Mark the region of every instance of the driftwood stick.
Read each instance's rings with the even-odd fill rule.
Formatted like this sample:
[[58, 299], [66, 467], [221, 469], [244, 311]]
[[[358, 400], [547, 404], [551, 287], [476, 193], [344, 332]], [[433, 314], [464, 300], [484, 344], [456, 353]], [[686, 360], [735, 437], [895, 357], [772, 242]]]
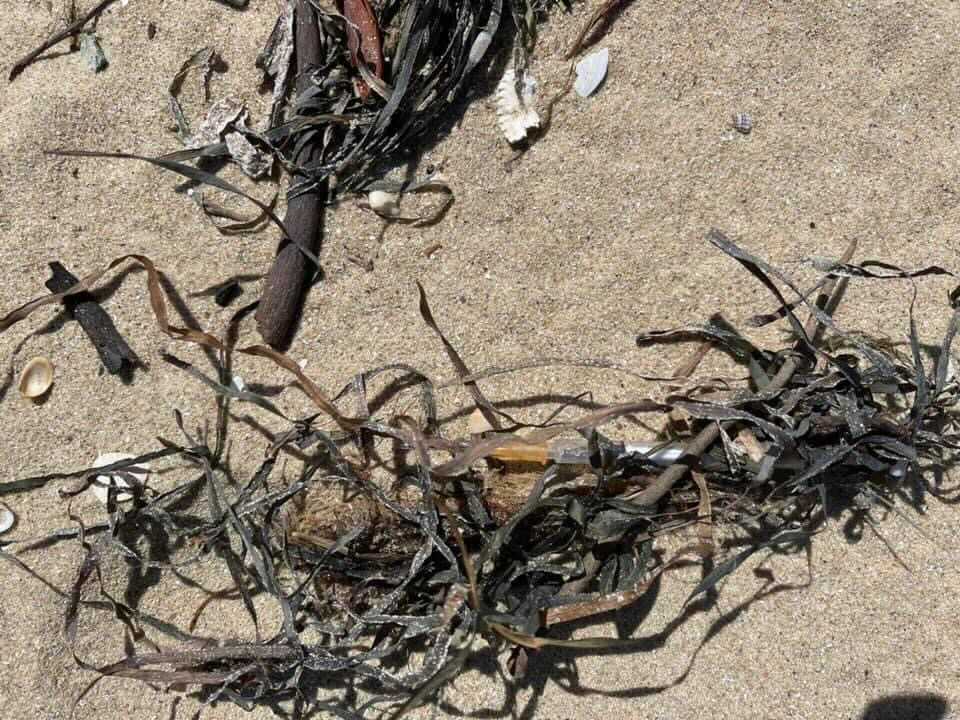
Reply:
[[[89, 293], [83, 292], [68, 297], [63, 301], [68, 314], [78, 322], [95, 347], [103, 364], [111, 374], [118, 374], [126, 367], [128, 371], [141, 362], [116, 328], [110, 316]], [[52, 293], [64, 292], [77, 283], [78, 279], [73, 275], [60, 263], [55, 261], [48, 264], [53, 276], [44, 283]]]
[[[703, 428], [686, 447], [683, 455], [678, 462], [666, 469], [650, 486], [639, 492], [631, 495], [627, 498], [641, 505], [654, 505], [668, 493], [673, 487], [699, 460], [720, 436], [721, 423], [713, 422]], [[787, 359], [766, 388], [771, 391], [779, 390], [787, 385], [799, 366], [799, 360], [794, 356]], [[826, 308], [837, 283], [837, 278], [831, 278], [825, 283], [815, 305], [821, 309]], [[811, 315], [804, 329], [807, 336], [811, 341], [819, 336], [820, 324], [815, 315]], [[856, 240], [853, 240], [841, 258], [842, 264], [850, 261], [857, 245]], [[731, 423], [723, 423], [724, 428], [729, 427]]]
[[84, 28], [86, 24], [99, 15], [116, 0], [102, 0], [86, 14], [64, 29], [51, 36], [38, 47], [17, 61], [12, 68], [7, 81], [12, 82], [23, 70], [49, 49], [63, 40], [76, 35]]
[[[284, 223], [297, 244], [286, 238], [282, 239], [267, 278], [256, 316], [258, 329], [265, 342], [273, 346], [282, 346], [288, 341], [301, 309], [308, 279], [313, 269], [305, 255], [297, 248], [298, 243], [316, 252], [319, 248], [327, 186], [325, 182], [318, 186], [289, 198]], [[321, 63], [320, 38], [316, 17], [308, 0], [298, 0], [295, 9], [295, 46], [297, 73], [297, 93], [303, 92], [311, 82], [306, 70]], [[318, 143], [306, 143], [293, 160], [298, 167], [306, 167], [319, 156], [321, 150]], [[288, 187], [293, 188], [307, 179], [302, 174], [293, 174]]]

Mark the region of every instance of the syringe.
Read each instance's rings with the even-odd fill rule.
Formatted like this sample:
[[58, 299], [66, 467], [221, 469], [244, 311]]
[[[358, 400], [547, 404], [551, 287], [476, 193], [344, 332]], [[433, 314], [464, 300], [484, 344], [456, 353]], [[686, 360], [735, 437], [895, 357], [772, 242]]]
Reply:
[[[590, 465], [590, 449], [586, 439], [572, 439], [540, 444], [510, 443], [493, 451], [492, 457], [507, 462], [524, 462], [545, 465], [552, 463], [568, 465]], [[617, 456], [630, 455], [643, 458], [655, 465], [666, 467], [676, 462], [683, 454], [683, 447], [676, 443], [639, 442], [614, 443]]]

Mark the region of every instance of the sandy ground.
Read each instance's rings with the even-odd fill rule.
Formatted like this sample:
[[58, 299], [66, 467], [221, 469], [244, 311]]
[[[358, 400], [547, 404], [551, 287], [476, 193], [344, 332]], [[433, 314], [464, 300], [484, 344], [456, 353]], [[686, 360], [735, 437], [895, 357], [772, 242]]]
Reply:
[[[426, 286], [438, 319], [474, 369], [546, 356], [611, 358], [634, 369], [667, 372], [678, 363], [679, 351], [642, 352], [633, 344], [636, 331], [700, 320], [719, 309], [735, 322], [772, 305], [764, 290], [702, 239], [714, 225], [776, 264], [804, 273], [794, 261], [810, 255], [837, 256], [852, 237], [860, 240], [859, 257], [960, 268], [959, 74], [960, 11], [955, 3], [833, 2], [816, 3], [696, 2], [629, 3], [603, 44], [611, 53], [610, 77], [595, 98], [563, 100], [546, 135], [517, 163], [496, 129], [490, 97], [478, 97], [426, 161], [443, 164], [457, 201], [443, 222], [429, 228], [390, 227], [380, 241], [380, 222], [348, 200], [331, 217], [322, 255], [327, 280], [313, 292], [292, 353], [323, 387], [337, 389], [357, 371], [389, 361], [405, 361], [441, 378], [451, 374], [440, 346], [418, 317], [414, 280]], [[517, 717], [557, 720], [617, 715], [626, 718], [960, 718], [960, 627], [957, 623], [956, 511], [935, 503], [921, 523], [928, 539], [897, 517], [881, 525], [887, 545], [871, 534], [849, 543], [839, 522], [816, 541], [811, 559], [775, 558], [772, 583], [746, 568], [725, 585], [718, 607], [672, 624], [694, 577], [664, 583], [657, 605], [627, 612], [617, 624], [649, 640], [646, 652], [589, 657], [550, 651], [532, 659], [529, 683], [509, 698], [485, 660], [446, 693], [444, 712], [484, 718]], [[7, 309], [43, 291], [47, 262], [59, 258], [80, 275], [125, 252], [145, 253], [166, 273], [197, 323], [219, 332], [230, 313], [195, 293], [233, 274], [261, 274], [273, 253], [276, 233], [220, 238], [168, 175], [145, 165], [48, 157], [42, 150], [62, 147], [158, 154], [178, 147], [165, 108], [165, 87], [185, 57], [203, 45], [214, 46], [228, 67], [212, 79], [212, 98], [239, 94], [257, 115], [265, 106], [252, 62], [276, 15], [274, 2], [254, 0], [244, 13], [202, 0], [135, 0], [104, 15], [99, 30], [111, 67], [95, 77], [76, 55], [54, 54], [5, 87], [0, 104], [0, 305]], [[98, 360], [75, 322], [62, 323], [49, 307], [1, 336], [0, 453], [6, 479], [84, 465], [102, 451], [142, 452], [156, 447], [156, 436], [176, 437], [175, 407], [193, 428], [212, 416], [212, 396], [159, 358], [166, 349], [202, 365], [201, 353], [168, 341], [153, 326], [142, 273], [132, 272], [105, 292], [105, 304], [149, 368], [127, 385], [98, 372]], [[64, 718], [92, 676], [78, 668], [61, 638], [63, 599], [4, 564], [0, 608], [0, 717]], [[525, 397], [593, 392], [598, 403], [641, 397], [649, 389], [628, 376], [598, 371], [549, 370], [524, 373], [485, 384], [487, 394], [503, 407], [534, 414]], [[101, 682], [76, 708], [75, 718], [187, 718], [196, 704], [125, 679]], [[904, 339], [907, 286], [856, 284], [839, 315], [847, 327]], [[4, 69], [49, 34], [62, 7], [2, 0], [0, 54]], [[567, 69], [561, 55], [597, 2], [592, 0], [545, 26], [532, 68], [547, 95], [559, 86]], [[7, 500], [19, 515], [18, 535], [36, 535], [71, 524], [53, 486]], [[84, 660], [100, 664], [123, 656], [119, 628], [106, 614], [85, 614], [77, 647]], [[9, 384], [29, 357], [42, 353], [57, 363], [57, 382], [46, 403], [28, 405]], [[925, 339], [936, 342], [946, 325], [948, 281], [933, 280], [920, 286], [918, 328]], [[69, 588], [80, 552], [67, 545], [25, 556], [53, 585]], [[150, 589], [141, 606], [184, 625], [201, 596]], [[232, 457], [239, 474], [252, 472], [267, 442], [263, 435], [238, 422]], [[205, 616], [201, 630], [247, 633], [242, 612], [225, 604]], [[249, 383], [284, 381], [267, 363], [244, 359], [239, 369]], [[295, 415], [309, 412], [304, 395], [289, 389], [275, 399]], [[754, 115], [754, 133], [737, 136], [728, 125], [736, 110]], [[450, 391], [441, 397], [443, 413], [457, 414], [465, 397]], [[100, 507], [88, 497], [73, 504], [85, 519], [96, 519]], [[217, 706], [206, 718], [249, 717], [234, 707]], [[377, 258], [370, 273], [347, 260], [348, 254]], [[224, 580], [200, 567], [197, 576], [220, 588]], [[253, 190], [265, 199], [274, 191], [265, 184]], [[194, 92], [193, 116], [204, 108]]]

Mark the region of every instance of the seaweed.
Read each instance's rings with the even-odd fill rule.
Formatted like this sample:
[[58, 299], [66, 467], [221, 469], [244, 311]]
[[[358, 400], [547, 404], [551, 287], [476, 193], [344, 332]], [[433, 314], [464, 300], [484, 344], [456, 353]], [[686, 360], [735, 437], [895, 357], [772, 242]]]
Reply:
[[[342, 0], [333, 7], [304, 0], [286, 0], [257, 62], [273, 92], [272, 108], [261, 129], [254, 130], [238, 120], [241, 107], [232, 114], [216, 113], [216, 133], [191, 132], [177, 97], [186, 74], [199, 68], [205, 87], [216, 52], [204, 47], [187, 59], [170, 84], [167, 100], [181, 139], [188, 147], [153, 158], [118, 152], [51, 150], [52, 154], [145, 161], [181, 175], [197, 185], [207, 184], [251, 201], [282, 230], [277, 255], [269, 272], [257, 316], [261, 337], [272, 347], [285, 348], [299, 317], [305, 292], [317, 270], [324, 207], [346, 194], [375, 189], [390, 169], [412, 154], [417, 144], [443, 131], [449, 113], [470, 89], [473, 73], [506, 45], [498, 39], [518, 31], [522, 40], [517, 50], [521, 65], [532, 46], [535, 24], [548, 3], [514, 0], [488, 0], [465, 3], [440, 0]], [[250, 176], [263, 175], [273, 159], [289, 173], [286, 220], [282, 223], [264, 203], [215, 175], [220, 166], [233, 160]], [[393, 220], [425, 225], [438, 220], [452, 201], [452, 192], [437, 178], [407, 189], [437, 189], [448, 198], [438, 210], [422, 217], [396, 216]], [[509, 8], [515, 27], [501, 21]], [[223, 138], [218, 136], [231, 122], [235, 129]]]
[[[63, 629], [79, 666], [100, 679], [113, 677], [184, 686], [205, 701], [267, 706], [297, 717], [319, 709], [343, 718], [396, 717], [435, 700], [487, 641], [517, 677], [539, 648], [650, 650], [648, 641], [631, 637], [565, 637], [564, 628], [656, 597], [652, 589], [677, 568], [700, 564], [703, 574], [677, 615], [680, 622], [693, 604], [715, 602], [723, 581], [757, 554], [803, 551], [839, 512], [874, 527], [873, 511], [907, 504], [922, 513], [927, 497], [942, 494], [932, 476], [950, 466], [960, 438], [954, 413], [960, 391], [949, 361], [960, 320], [960, 288], [949, 296], [951, 318], [932, 367], [925, 362], [910, 303], [910, 354], [897, 354], [886, 343], [844, 330], [834, 314], [844, 282], [915, 282], [947, 271], [853, 261], [854, 245], [838, 261], [813, 265], [822, 275], [811, 291], [716, 230], [707, 241], [742, 266], [772, 294], [775, 315], [789, 326], [796, 340], [783, 350], [762, 350], [718, 315], [696, 330], [639, 332], [640, 346], [693, 338], [697, 347], [674, 376], [656, 378], [658, 394], [533, 426], [503, 413], [477, 383], [486, 377], [570, 361], [543, 360], [473, 373], [441, 329], [422, 287], [418, 287], [422, 320], [437, 335], [455, 371], [455, 379], [441, 384], [406, 364], [389, 365], [362, 372], [330, 396], [287, 356], [264, 345], [239, 348], [208, 333], [170, 326], [158, 271], [142, 255], [118, 259], [112, 269], [131, 259], [145, 267], [153, 314], [164, 333], [215, 352], [215, 378], [169, 354], [165, 359], [216, 394], [219, 410], [213, 432], [189, 434], [177, 418], [184, 439], [107, 468], [118, 471], [152, 459], [179, 463], [187, 472], [161, 489], [134, 484], [130, 505], [109, 501], [106, 522], [86, 527], [68, 510], [75, 525], [42, 538], [0, 540], [0, 557], [31, 576], [43, 578], [18, 556], [18, 548], [78, 541], [85, 550], [70, 591], [48, 586], [67, 599]], [[232, 584], [201, 603], [189, 628], [181, 629], [109, 593], [105, 555], [119, 551], [129, 564], [159, 572], [169, 591], [191, 582], [181, 570], [202, 558], [221, 567]], [[259, 469], [246, 479], [235, 476], [226, 453], [234, 402], [277, 416], [288, 428], [271, 440]], [[267, 360], [294, 376], [318, 412], [297, 420], [258, 392], [228, 382], [235, 355]], [[127, 656], [103, 667], [85, 662], [76, 631], [88, 612], [111, 612], [127, 634]], [[438, 419], [436, 397], [442, 386], [465, 388], [491, 428], [481, 436], [457, 437]], [[681, 435], [644, 444], [607, 437], [601, 430], [615, 418], [649, 413], [687, 420]], [[198, 636], [196, 622], [213, 601], [241, 603], [255, 635]], [[85, 468], [0, 483], [0, 496], [73, 481], [60, 492], [66, 499], [86, 490], [99, 470]], [[695, 377], [697, 365], [713, 348], [726, 348], [749, 371], [744, 382], [723, 385]], [[43, 296], [7, 314], [0, 329], [23, 320], [41, 306], [90, 290], [106, 271], [97, 271], [58, 296]], [[147, 532], [160, 533], [172, 555], [162, 561], [139, 552]], [[277, 612], [277, 626], [270, 631], [258, 613], [265, 598]], [[291, 476], [276, 477], [281, 458], [297, 467]], [[369, 388], [379, 380], [389, 389], [372, 399]], [[609, 360], [579, 364], [618, 371]], [[659, 456], [650, 447], [676, 450]]]

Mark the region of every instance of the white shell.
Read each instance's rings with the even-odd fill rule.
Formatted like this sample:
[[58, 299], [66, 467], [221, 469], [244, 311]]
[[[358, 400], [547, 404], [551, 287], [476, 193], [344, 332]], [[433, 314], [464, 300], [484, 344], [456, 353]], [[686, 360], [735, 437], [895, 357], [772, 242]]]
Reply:
[[596, 91], [606, 77], [609, 59], [609, 51], [606, 47], [583, 58], [576, 66], [576, 78], [574, 89], [580, 97], [587, 97]]
[[0, 534], [3, 534], [12, 529], [16, 522], [16, 517], [12, 510], [4, 505], [0, 509]]
[[[126, 488], [130, 486], [126, 479], [119, 473], [113, 474], [97, 475], [94, 483], [91, 487], [93, 493], [103, 504], [107, 505], [108, 495], [108, 485], [118, 488]], [[120, 461], [132, 459], [137, 456], [125, 453], [105, 453], [98, 456], [92, 466], [96, 468], [107, 466]], [[135, 476], [141, 483], [145, 482], [150, 469], [149, 464], [143, 463], [124, 470], [123, 472]], [[132, 494], [124, 492], [118, 492], [115, 497], [118, 502], [126, 502], [132, 499]]]
[[400, 211], [399, 204], [399, 194], [378, 190], [369, 191], [368, 198], [370, 208], [380, 216], [389, 218], [398, 216]]
[[506, 70], [496, 90], [496, 112], [499, 126], [510, 144], [519, 142], [525, 139], [529, 130], [540, 127], [540, 118], [533, 106], [537, 83], [530, 75], [525, 73], [522, 79], [518, 79], [515, 69], [511, 67]]
[[468, 430], [471, 435], [479, 435], [493, 429], [487, 419], [479, 408], [476, 408], [469, 417], [468, 424]]
[[24, 368], [20, 376], [18, 387], [22, 396], [27, 398], [34, 399], [41, 397], [47, 392], [53, 383], [54, 373], [54, 366], [47, 358], [39, 356], [31, 359]]
[[239, 392], [244, 392], [246, 388], [246, 384], [242, 376], [238, 374], [233, 374], [231, 378], [231, 382], [230, 384], [233, 389]]

